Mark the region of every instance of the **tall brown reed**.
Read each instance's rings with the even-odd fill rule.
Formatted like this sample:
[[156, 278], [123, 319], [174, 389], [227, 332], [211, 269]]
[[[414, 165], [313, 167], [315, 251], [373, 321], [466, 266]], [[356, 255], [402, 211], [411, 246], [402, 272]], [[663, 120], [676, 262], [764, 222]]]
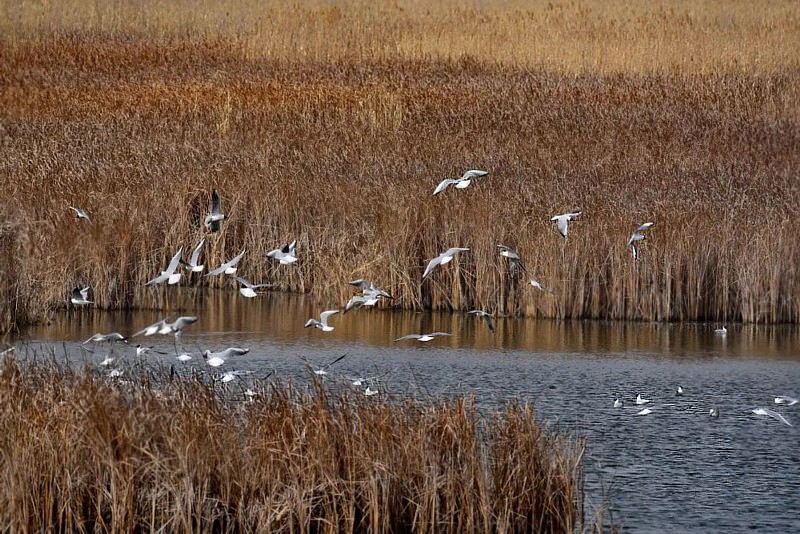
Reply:
[[514, 403], [491, 415], [478, 415], [472, 398], [442, 402], [407, 401], [331, 394], [319, 384], [306, 392], [275, 384], [261, 388], [252, 402], [241, 401], [196, 377], [172, 380], [166, 375], [140, 374], [127, 383], [53, 364], [29, 364], [7, 357], [0, 372], [0, 481], [0, 529], [15, 531], [120, 531], [141, 530], [255, 532], [408, 532], [474, 532], [517, 531], [572, 532], [581, 524], [583, 442], [540, 427], [530, 407]]

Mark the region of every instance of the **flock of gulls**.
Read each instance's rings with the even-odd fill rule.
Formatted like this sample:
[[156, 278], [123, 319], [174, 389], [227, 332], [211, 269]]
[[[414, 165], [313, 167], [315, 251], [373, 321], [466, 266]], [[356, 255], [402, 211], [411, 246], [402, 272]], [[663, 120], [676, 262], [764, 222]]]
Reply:
[[[166, 318], [128, 336], [115, 332], [106, 334], [98, 333], [86, 340], [83, 344], [124, 342], [141, 335], [174, 334], [176, 358], [183, 363], [191, 360], [193, 355], [178, 349], [178, 341], [184, 328], [198, 320], [193, 316], [182, 316], [169, 323]], [[185, 260], [182, 247], [170, 258], [166, 268], [144, 284], [149, 287], [179, 284], [185, 272], [201, 274], [206, 268], [200, 261], [206, 239], [202, 238]], [[253, 283], [237, 274], [238, 267], [247, 252], [243, 251], [233, 258], [206, 272], [205, 277], [226, 276], [238, 284], [240, 294], [247, 298], [257, 298], [259, 289], [273, 287], [272, 283]], [[375, 306], [382, 300], [393, 300], [391, 294], [364, 278], [348, 282], [358, 290], [345, 305], [344, 312], [357, 308]], [[460, 178], [445, 178], [434, 188], [433, 196], [443, 194], [448, 188], [465, 189], [476, 179], [488, 176], [488, 171], [473, 169], [466, 171]], [[206, 230], [211, 233], [218, 233], [227, 216], [222, 212], [219, 192], [212, 190], [210, 208], [203, 221]], [[247, 354], [249, 348], [229, 347], [219, 351], [205, 350], [201, 353], [206, 364], [215, 368], [223, 366], [229, 359]], [[430, 260], [424, 270], [422, 280], [427, 279], [438, 269], [450, 263], [457, 254], [468, 251], [467, 247], [453, 246]], [[637, 224], [626, 244], [634, 261], [638, 260], [640, 247], [653, 227], [653, 221]], [[296, 239], [267, 253], [267, 257], [281, 265], [292, 265], [298, 261]], [[528, 272], [518, 252], [509, 246], [498, 244], [499, 255], [507, 260], [510, 276]], [[331, 333], [334, 329], [330, 319], [341, 311], [337, 308], [322, 311], [318, 318], [309, 318], [304, 326]], [[570, 222], [579, 220], [583, 212], [573, 211], [552, 216], [551, 220], [564, 240], [568, 238]], [[452, 334], [445, 332], [411, 333], [398, 337], [395, 341], [415, 340], [421, 342], [429, 342]], [[94, 303], [89, 297], [90, 286], [74, 288], [70, 301], [74, 306], [85, 306]], [[494, 332], [494, 314], [477, 308], [467, 313], [484, 321], [489, 331]], [[651, 401], [638, 395], [634, 402], [640, 408], [635, 415], [647, 415], [655, 411], [649, 406]], [[772, 417], [788, 425], [789, 421], [781, 414], [765, 408], [758, 408], [751, 411], [757, 415]], [[78, 219], [93, 225], [91, 217], [82, 208], [69, 206]], [[791, 397], [776, 397], [773, 402], [791, 406], [799, 401]], [[528, 281], [534, 289], [544, 292], [551, 292], [534, 278]], [[230, 370], [222, 376], [223, 383], [232, 380], [242, 373]], [[137, 344], [137, 354], [141, 355], [159, 351]], [[319, 375], [327, 374], [326, 368], [340, 360], [343, 356], [319, 369], [313, 371]], [[365, 395], [373, 395], [377, 393], [372, 384], [366, 384]], [[714, 332], [719, 336], [727, 336], [727, 328], [723, 326]], [[708, 413], [712, 417], [719, 417], [719, 410], [713, 406]], [[364, 386], [365, 379], [353, 379], [354, 386]], [[614, 408], [623, 408], [623, 401], [618, 398], [614, 401]], [[109, 356], [100, 364], [109, 366], [114, 360]], [[117, 370], [111, 370], [111, 376], [119, 376]], [[680, 385], [675, 395], [683, 395]]]

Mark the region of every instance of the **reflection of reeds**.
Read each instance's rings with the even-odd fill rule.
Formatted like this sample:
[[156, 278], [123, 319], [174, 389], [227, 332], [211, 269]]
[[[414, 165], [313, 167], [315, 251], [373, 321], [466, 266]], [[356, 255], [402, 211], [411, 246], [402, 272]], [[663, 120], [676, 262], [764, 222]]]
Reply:
[[[7, 208], [0, 217], [2, 329], [40, 317], [64, 303], [71, 287], [86, 282], [101, 307], [175, 307], [189, 295], [161, 297], [142, 288], [180, 244], [190, 247], [199, 239], [211, 187], [219, 188], [228, 217], [220, 234], [208, 236], [206, 264], [213, 265], [247, 248], [242, 272], [254, 279], [279, 281], [283, 289], [311, 292], [328, 305], [346, 301], [352, 276], [373, 278], [408, 307], [461, 308], [481, 307], [525, 315], [671, 320], [797, 321], [800, 314], [796, 209], [800, 166], [798, 55], [784, 52], [796, 43], [796, 31], [742, 50], [758, 50], [762, 61], [728, 61], [721, 55], [697, 55], [700, 65], [690, 68], [684, 57], [664, 58], [650, 70], [621, 58], [617, 74], [599, 65], [568, 75], [573, 67], [526, 60], [493, 62], [449, 40], [453, 54], [398, 51], [372, 55], [345, 39], [369, 38], [350, 29], [359, 16], [374, 17], [391, 36], [393, 20], [371, 10], [335, 14], [337, 9], [313, 11], [322, 36], [330, 30], [329, 53], [252, 52], [252, 35], [270, 41], [272, 33], [231, 29], [181, 38], [181, 15], [154, 1], [141, 12], [151, 32], [128, 32], [129, 17], [102, 16], [83, 31], [66, 20], [50, 21], [51, 33], [37, 30], [48, 17], [69, 17], [69, 9], [45, 10], [38, 21], [20, 15], [2, 43], [0, 109], [1, 185]], [[780, 14], [798, 5], [773, 3], [761, 10], [735, 3], [728, 15], [753, 40], [785, 27]], [[552, 294], [536, 293], [522, 281], [509, 280], [494, 245], [512, 244]], [[701, 11], [660, 13], [677, 33], [697, 23], [710, 31], [688, 34], [726, 37], [726, 31], [705, 3]], [[487, 168], [492, 174], [467, 190], [431, 197], [436, 182], [471, 167]], [[558, 18], [506, 17], [510, 29], [544, 19], [555, 28], [591, 24], [585, 12], [562, 8]], [[419, 280], [427, 259], [456, 244], [472, 249], [423, 283]], [[276, 268], [265, 259], [265, 252], [296, 237], [300, 259], [296, 268]], [[635, 266], [624, 245], [632, 229], [647, 219], [657, 222]], [[548, 219], [551, 215], [579, 207], [585, 211], [564, 244]], [[441, 19], [476, 25], [482, 11], [442, 10]], [[95, 217], [95, 226], [79, 224], [65, 206], [80, 205]], [[640, 44], [660, 28], [638, 18]], [[626, 7], [614, 3], [618, 19], [628, 21]]]
[[573, 532], [582, 522], [582, 442], [540, 427], [530, 407], [512, 403], [494, 415], [478, 415], [473, 399], [423, 403], [349, 394], [333, 395], [320, 385], [305, 394], [287, 386], [272, 385], [261, 389], [252, 402], [238, 401], [196, 376], [179, 380], [150, 371], [123, 382], [53, 364], [25, 364], [7, 356], [0, 372], [0, 458], [0, 524], [13, 531], [74, 531], [151, 529], [215, 531], [418, 532]]

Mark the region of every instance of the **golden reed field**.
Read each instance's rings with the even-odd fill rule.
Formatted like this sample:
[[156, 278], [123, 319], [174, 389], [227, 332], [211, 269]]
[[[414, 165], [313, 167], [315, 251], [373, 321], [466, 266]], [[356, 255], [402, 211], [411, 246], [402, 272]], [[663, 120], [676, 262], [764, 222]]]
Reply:
[[[89, 284], [99, 308], [180, 306], [202, 294], [195, 279], [157, 293], [143, 288], [182, 244], [188, 250], [205, 234], [208, 266], [248, 250], [239, 272], [255, 282], [274, 281], [284, 290], [307, 292], [325, 306], [342, 306], [350, 294], [349, 278], [366, 277], [394, 294], [396, 305], [415, 308], [490, 309], [500, 313], [563, 318], [796, 322], [800, 317], [800, 221], [800, 3], [791, 1], [513, 2], [287, 2], [244, 0], [229, 2], [16, 2], [0, 0], [0, 324], [5, 331], [44, 318], [65, 307], [72, 287]], [[437, 182], [473, 167], [491, 172], [467, 189], [431, 195]], [[202, 222], [213, 187], [219, 189], [226, 218], [220, 233], [206, 235]], [[471, 249], [421, 283], [426, 261], [453, 245]], [[526, 277], [510, 278], [496, 244], [515, 246], [528, 267]], [[276, 267], [264, 253], [293, 239], [298, 240], [296, 268]], [[625, 244], [632, 231], [642, 222], [655, 221], [635, 263]], [[575, 209], [584, 211], [564, 242], [549, 217]], [[84, 207], [94, 219], [93, 226], [74, 218], [69, 205]], [[526, 280], [538, 278], [552, 293], [536, 292]]]

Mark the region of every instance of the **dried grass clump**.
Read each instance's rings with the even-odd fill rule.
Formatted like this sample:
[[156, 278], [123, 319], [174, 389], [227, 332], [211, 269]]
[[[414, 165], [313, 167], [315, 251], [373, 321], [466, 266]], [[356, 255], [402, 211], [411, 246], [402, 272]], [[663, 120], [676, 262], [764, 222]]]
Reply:
[[275, 384], [263, 388], [252, 402], [237, 400], [197, 377], [171, 380], [167, 374], [141, 374], [129, 382], [113, 381], [90, 371], [59, 367], [55, 364], [25, 364], [7, 356], [0, 372], [0, 478], [0, 529], [19, 532], [48, 530], [76, 532], [146, 530], [238, 532], [408, 532], [572, 532], [582, 524], [582, 442], [541, 427], [530, 406], [513, 403], [493, 415], [478, 415], [472, 398], [444, 402], [424, 402], [331, 395], [319, 384], [307, 393]]

